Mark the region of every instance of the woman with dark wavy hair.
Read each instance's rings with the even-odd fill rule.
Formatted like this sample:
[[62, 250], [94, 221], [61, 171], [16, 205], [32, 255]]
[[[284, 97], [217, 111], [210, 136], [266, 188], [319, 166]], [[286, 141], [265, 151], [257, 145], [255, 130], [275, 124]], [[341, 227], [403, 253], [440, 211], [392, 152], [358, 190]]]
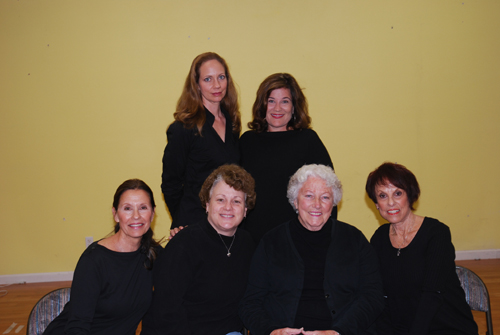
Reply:
[[[253, 107], [253, 120], [247, 124], [251, 130], [244, 133], [240, 140], [241, 165], [256, 179], [256, 191], [259, 195], [255, 208], [243, 222], [242, 227], [250, 232], [257, 242], [265, 233], [278, 225], [295, 217], [295, 213], [288, 203], [286, 196], [288, 180], [300, 167], [306, 164], [321, 164], [334, 167], [327, 150], [318, 136], [310, 127], [311, 121], [308, 111], [308, 104], [306, 98], [294, 77], [287, 73], [276, 73], [266, 78], [259, 87]], [[336, 218], [337, 209], [335, 207], [332, 214]]]
[[188, 224], [195, 224], [204, 217], [204, 211], [199, 199], [198, 194], [204, 181], [212, 171], [221, 165], [231, 163], [238, 163], [239, 157], [237, 142], [241, 129], [241, 123], [237, 92], [225, 60], [213, 51], [198, 55], [193, 61], [174, 115], [175, 120], [169, 127], [167, 131], [167, 139], [168, 143], [165, 149], [163, 159], [162, 190], [166, 203], [172, 217], [171, 237]]
[[44, 335], [70, 334], [117, 335], [134, 335], [139, 323], [149, 307], [152, 297], [152, 272], [153, 264], [162, 248], [153, 238], [151, 223], [154, 217], [155, 205], [153, 194], [149, 186], [139, 179], [130, 179], [121, 184], [115, 192], [112, 211], [115, 222], [114, 234], [91, 244], [83, 253], [75, 269], [71, 290], [71, 299], [65, 306], [63, 311], [45, 330]]

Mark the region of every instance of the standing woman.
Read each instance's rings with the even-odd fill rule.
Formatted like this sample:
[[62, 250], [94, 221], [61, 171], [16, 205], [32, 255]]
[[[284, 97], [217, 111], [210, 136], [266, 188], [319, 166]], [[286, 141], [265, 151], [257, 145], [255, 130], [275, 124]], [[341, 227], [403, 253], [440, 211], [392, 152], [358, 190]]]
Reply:
[[420, 216], [413, 213], [413, 205], [421, 193], [415, 175], [401, 164], [385, 163], [369, 174], [366, 185], [366, 191], [376, 206], [383, 218], [390, 223], [380, 226], [372, 237], [371, 242], [379, 259], [386, 303], [385, 309], [378, 323], [378, 333], [392, 335], [415, 334], [431, 334], [478, 335], [478, 329], [466, 300], [455, 270], [455, 251], [448, 226], [433, 218]]
[[161, 247], [153, 238], [151, 223], [154, 217], [155, 204], [152, 191], [142, 180], [130, 179], [121, 184], [114, 195], [112, 212], [116, 222], [114, 234], [91, 244], [81, 256], [76, 267], [71, 288], [71, 300], [66, 304], [62, 313], [49, 324], [43, 335], [58, 335], [69, 334], [82, 335], [86, 334], [99, 335], [134, 335], [137, 327], [150, 305], [152, 298], [152, 267]]
[[[241, 165], [254, 177], [258, 196], [255, 208], [244, 221], [242, 227], [250, 232], [257, 242], [265, 233], [280, 224], [296, 217], [296, 213], [287, 201], [287, 188], [290, 177], [301, 167], [306, 164], [320, 164], [334, 167], [327, 150], [318, 136], [310, 127], [311, 121], [308, 111], [308, 105], [307, 100], [294, 77], [287, 73], [276, 73], [266, 78], [259, 87], [253, 107], [253, 121], [249, 122], [248, 126], [251, 130], [244, 133], [240, 140]], [[331, 214], [335, 219], [337, 215], [336, 206]]]
[[169, 127], [167, 131], [167, 145], [165, 149], [163, 159], [162, 192], [172, 218], [171, 237], [186, 225], [195, 223], [205, 218], [205, 212], [198, 197], [202, 184], [212, 171], [221, 165], [228, 163], [238, 163], [239, 157], [237, 142], [241, 129], [240, 113], [236, 89], [225, 60], [216, 53], [208, 52], [196, 57], [193, 61], [174, 115], [175, 120]]

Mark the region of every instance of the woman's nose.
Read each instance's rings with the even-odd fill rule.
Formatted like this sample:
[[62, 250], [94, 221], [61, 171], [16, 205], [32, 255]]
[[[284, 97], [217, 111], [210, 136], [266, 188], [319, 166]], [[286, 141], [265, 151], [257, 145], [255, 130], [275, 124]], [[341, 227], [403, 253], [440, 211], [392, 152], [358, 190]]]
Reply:
[[317, 208], [321, 207], [321, 203], [320, 198], [315, 198], [313, 205]]
[[138, 209], [134, 209], [133, 214], [134, 218], [139, 218], [140, 216], [139, 211]]

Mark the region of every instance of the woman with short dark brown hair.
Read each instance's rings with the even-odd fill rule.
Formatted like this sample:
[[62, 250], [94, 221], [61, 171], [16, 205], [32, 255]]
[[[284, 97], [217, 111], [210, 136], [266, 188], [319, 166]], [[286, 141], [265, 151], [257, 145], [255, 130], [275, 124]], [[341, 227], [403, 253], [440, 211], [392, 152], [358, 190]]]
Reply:
[[380, 214], [389, 223], [380, 226], [371, 238], [371, 242], [378, 256], [384, 287], [385, 309], [378, 321], [378, 334], [446, 334], [477, 335], [478, 331], [455, 270], [455, 252], [449, 227], [434, 218], [420, 216], [414, 213], [414, 205], [420, 194], [420, 187], [414, 174], [404, 166], [400, 164], [386, 162], [370, 173], [366, 183], [366, 192], [375, 204]]

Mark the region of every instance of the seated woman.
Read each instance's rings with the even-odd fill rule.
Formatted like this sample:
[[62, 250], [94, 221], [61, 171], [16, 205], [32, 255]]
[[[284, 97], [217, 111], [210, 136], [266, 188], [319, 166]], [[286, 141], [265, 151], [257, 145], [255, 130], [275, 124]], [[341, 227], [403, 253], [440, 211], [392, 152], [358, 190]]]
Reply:
[[465, 300], [465, 296], [455, 270], [455, 252], [449, 228], [444, 224], [435, 219], [414, 214], [414, 204], [420, 194], [419, 185], [413, 173], [400, 164], [385, 163], [369, 174], [366, 185], [366, 191], [370, 198], [374, 202], [382, 217], [390, 223], [380, 226], [372, 237], [371, 242], [379, 258], [386, 303], [385, 309], [378, 322], [378, 334], [478, 334], [478, 329], [475, 323], [470, 309]]
[[254, 248], [254, 243], [249, 233], [238, 228], [248, 209], [253, 208], [255, 202], [254, 181], [248, 172], [236, 165], [223, 165], [211, 173], [204, 183], [200, 192], [200, 199], [207, 212], [207, 218], [195, 224], [190, 224], [176, 235], [167, 245], [154, 270], [154, 295], [152, 304], [142, 323], [142, 335], [156, 334], [181, 335], [222, 335], [241, 331], [243, 325], [238, 316], [237, 307], [245, 291], [250, 263]]
[[134, 335], [138, 325], [150, 305], [152, 297], [152, 267], [161, 247], [153, 238], [151, 223], [154, 217], [155, 205], [152, 190], [142, 180], [132, 179], [126, 181], [119, 186], [114, 196], [112, 212], [116, 223], [113, 235], [93, 243], [84, 251], [75, 269], [71, 290], [71, 298], [60, 315], [49, 324], [43, 335], [69, 334], [76, 335], [90, 334], [95, 335]]
[[380, 277], [376, 255], [364, 235], [356, 228], [331, 217], [332, 209], [340, 202], [342, 195], [342, 186], [331, 167], [313, 164], [303, 166], [290, 179], [287, 194], [290, 203], [298, 213], [298, 217], [276, 228], [265, 235], [258, 246], [252, 261], [247, 290], [240, 306], [240, 315], [246, 327], [250, 329], [252, 335], [305, 334], [374, 334], [374, 321], [383, 309], [382, 283]]

